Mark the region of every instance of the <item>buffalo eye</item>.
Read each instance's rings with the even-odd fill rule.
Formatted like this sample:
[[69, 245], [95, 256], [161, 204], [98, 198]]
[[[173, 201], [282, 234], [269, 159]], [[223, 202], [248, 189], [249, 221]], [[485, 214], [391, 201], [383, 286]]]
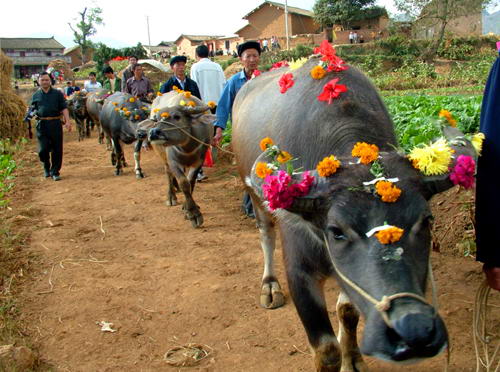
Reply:
[[332, 233], [335, 240], [346, 240], [347, 238], [344, 234], [344, 232], [339, 227], [335, 226], [331, 226], [327, 229]]
[[178, 121], [179, 120], [181, 119], [180, 115], [176, 114], [173, 116], [174, 119]]

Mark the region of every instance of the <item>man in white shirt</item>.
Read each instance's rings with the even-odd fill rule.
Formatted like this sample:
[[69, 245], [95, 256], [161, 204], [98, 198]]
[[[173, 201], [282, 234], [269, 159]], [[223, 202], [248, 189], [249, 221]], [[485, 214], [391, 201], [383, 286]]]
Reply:
[[[212, 101], [216, 104], [220, 98], [220, 97], [225, 84], [225, 79], [223, 71], [219, 64], [211, 61], [208, 57], [209, 51], [207, 45], [199, 45], [196, 49], [196, 56], [197, 62], [192, 65], [190, 72], [190, 76], [197, 84], [201, 95], [201, 99], [206, 103]], [[213, 114], [215, 112], [215, 107], [211, 109]]]
[[102, 88], [102, 84], [96, 81], [96, 76], [95, 72], [90, 72], [88, 76], [89, 80], [86, 80], [84, 83], [84, 89], [88, 92], [94, 92]]

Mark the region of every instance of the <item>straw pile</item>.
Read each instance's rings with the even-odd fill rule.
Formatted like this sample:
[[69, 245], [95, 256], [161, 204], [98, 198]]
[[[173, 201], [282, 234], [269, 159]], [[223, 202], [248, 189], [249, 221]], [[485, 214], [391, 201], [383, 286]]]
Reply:
[[48, 66], [49, 68], [52, 67], [56, 70], [57, 70], [63, 73], [66, 80], [72, 80], [74, 76], [73, 72], [68, 64], [63, 60], [59, 59], [51, 60]]
[[232, 64], [225, 69], [224, 73], [226, 80], [228, 79], [235, 74], [243, 70], [243, 64], [239, 61]]
[[24, 124], [22, 120], [26, 111], [26, 105], [23, 101], [13, 90], [11, 86], [11, 76], [13, 69], [12, 60], [6, 56], [1, 50], [0, 52], [0, 139], [4, 139], [8, 138], [15, 140], [21, 137], [25, 136], [26, 132]]

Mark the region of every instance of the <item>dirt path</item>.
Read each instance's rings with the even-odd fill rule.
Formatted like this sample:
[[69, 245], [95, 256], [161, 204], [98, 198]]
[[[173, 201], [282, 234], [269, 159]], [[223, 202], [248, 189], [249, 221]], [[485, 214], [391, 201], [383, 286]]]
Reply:
[[[146, 179], [136, 180], [130, 166], [121, 177], [114, 176], [107, 151], [92, 138], [78, 144], [73, 133], [66, 136], [64, 164], [60, 183], [44, 179], [35, 152], [29, 155], [32, 167], [27, 166], [19, 173], [14, 212], [29, 218], [19, 218], [19, 227], [31, 231], [30, 252], [33, 281], [27, 283], [21, 296], [22, 321], [48, 367], [58, 371], [167, 371], [179, 369], [167, 365], [162, 357], [170, 348], [190, 342], [209, 345], [214, 354], [196, 366], [182, 369], [200, 371], [313, 371], [304, 331], [290, 301], [281, 309], [270, 311], [258, 307], [262, 261], [255, 222], [240, 215], [240, 183], [232, 166], [207, 170], [209, 181], [198, 186], [194, 196], [206, 218], [203, 228], [195, 230], [184, 219], [180, 207], [165, 207], [164, 178], [161, 166], [152, 151], [142, 154]], [[470, 332], [472, 302], [475, 290], [481, 279], [479, 266], [470, 260], [440, 254], [433, 257], [442, 310], [450, 331], [453, 348], [451, 371], [474, 371], [475, 361]], [[367, 359], [373, 371], [443, 371], [445, 356], [415, 366], [404, 367]], [[101, 333], [98, 321], [113, 322], [116, 333]], [[327, 294], [333, 317], [336, 289], [331, 282]], [[279, 249], [277, 255], [278, 276], [286, 287]], [[127, 160], [133, 160], [130, 146], [126, 151]]]

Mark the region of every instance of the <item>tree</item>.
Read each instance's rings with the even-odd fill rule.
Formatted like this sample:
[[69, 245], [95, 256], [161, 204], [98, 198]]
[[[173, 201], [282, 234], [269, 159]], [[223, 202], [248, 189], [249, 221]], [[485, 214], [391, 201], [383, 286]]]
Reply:
[[324, 27], [330, 27], [336, 24], [342, 25], [344, 29], [349, 28], [351, 22], [362, 18], [362, 14], [366, 9], [374, 4], [376, 0], [317, 0], [313, 7], [314, 17], [315, 21]]
[[78, 13], [80, 17], [79, 18], [79, 22], [76, 23], [74, 28], [69, 22], [68, 24], [73, 32], [74, 36], [73, 41], [79, 45], [82, 57], [82, 63], [85, 63], [85, 56], [88, 50], [92, 47], [92, 42], [88, 39], [92, 36], [97, 32], [96, 26], [103, 24], [103, 20], [101, 16], [103, 10], [99, 7], [89, 8], [85, 7], [83, 11]]
[[446, 28], [452, 20], [479, 12], [491, 3], [493, 0], [394, 0], [397, 9], [408, 15], [414, 20], [414, 24], [423, 26], [427, 29], [433, 29], [438, 31], [432, 34], [432, 39], [427, 48], [423, 53], [422, 58], [428, 62], [432, 61], [435, 57], [439, 48], [442, 44], [445, 34]]

